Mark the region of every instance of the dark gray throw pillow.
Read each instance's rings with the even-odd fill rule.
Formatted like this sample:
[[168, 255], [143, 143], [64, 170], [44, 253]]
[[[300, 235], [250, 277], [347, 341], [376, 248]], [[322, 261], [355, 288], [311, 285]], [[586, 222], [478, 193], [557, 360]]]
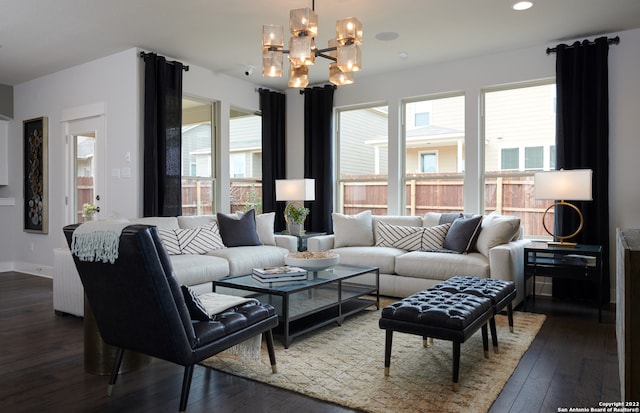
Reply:
[[468, 218], [460, 217], [454, 220], [450, 228], [445, 237], [443, 245], [444, 248], [450, 250], [460, 253], [467, 253], [473, 249], [481, 228], [482, 215]]
[[183, 294], [184, 300], [190, 315], [191, 320], [204, 321], [210, 321], [211, 318], [203, 304], [195, 292], [187, 286], [183, 285], [182, 284], [181, 289]]
[[262, 245], [257, 233], [255, 217], [255, 210], [251, 209], [239, 218], [237, 215], [230, 215], [217, 213], [217, 219], [220, 233], [223, 242], [226, 247], [246, 246], [255, 246]]

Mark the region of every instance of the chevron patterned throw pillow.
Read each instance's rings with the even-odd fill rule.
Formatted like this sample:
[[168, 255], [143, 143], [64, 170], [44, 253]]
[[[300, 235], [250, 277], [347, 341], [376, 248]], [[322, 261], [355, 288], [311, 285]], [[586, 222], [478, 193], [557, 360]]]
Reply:
[[211, 224], [206, 226], [186, 229], [176, 229], [175, 232], [179, 243], [180, 249], [182, 254], [204, 254], [212, 250], [224, 248], [221, 236], [218, 230], [218, 226], [216, 222], [212, 222]]
[[387, 224], [383, 222], [377, 222], [377, 237], [376, 246], [391, 247], [403, 249], [409, 251], [416, 251], [421, 249], [424, 229], [423, 227], [411, 226], [403, 226]]

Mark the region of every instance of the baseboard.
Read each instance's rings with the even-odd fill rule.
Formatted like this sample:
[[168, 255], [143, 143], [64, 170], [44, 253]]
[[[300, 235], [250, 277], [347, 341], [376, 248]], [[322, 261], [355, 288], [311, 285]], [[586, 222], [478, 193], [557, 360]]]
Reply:
[[23, 262], [13, 262], [10, 269], [9, 268], [4, 271], [14, 271], [49, 278], [53, 278], [53, 267], [49, 266], [45, 266], [40, 264], [29, 263]]

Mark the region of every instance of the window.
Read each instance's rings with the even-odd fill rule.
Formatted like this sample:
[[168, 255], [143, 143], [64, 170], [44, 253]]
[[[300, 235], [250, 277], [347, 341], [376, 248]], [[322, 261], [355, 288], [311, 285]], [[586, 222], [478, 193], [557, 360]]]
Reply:
[[365, 108], [337, 110], [337, 173], [339, 189], [338, 194], [338, 211], [347, 214], [353, 214], [369, 209], [374, 214], [386, 214], [387, 210], [388, 150], [388, 106], [374, 106]]
[[437, 172], [437, 152], [423, 152], [419, 154], [420, 170], [421, 173], [433, 173]]
[[230, 147], [230, 212], [245, 211], [254, 208], [258, 214], [262, 212], [262, 120], [259, 114], [239, 109], [231, 109], [230, 116], [229, 143]]
[[215, 178], [214, 174], [215, 154], [212, 149], [214, 140], [212, 130], [212, 124], [214, 104], [189, 98], [183, 98], [182, 123], [182, 215], [198, 215], [211, 214], [215, 212], [214, 204], [215, 194], [214, 188]]
[[543, 164], [544, 146], [538, 146], [536, 147], [525, 147], [525, 157], [524, 161], [525, 169], [529, 170], [530, 169], [543, 169]]
[[464, 104], [464, 95], [447, 95], [403, 103], [404, 119], [404, 159], [405, 169], [404, 182], [406, 215], [421, 215], [427, 212], [450, 212], [463, 211], [464, 207], [463, 203], [465, 119]]
[[482, 96], [484, 107], [484, 136], [485, 180], [484, 184], [485, 212], [500, 211], [504, 214], [519, 216], [527, 236], [536, 237], [547, 236], [541, 224], [542, 214], [548, 205], [548, 201], [538, 201], [533, 198], [533, 174], [539, 170], [555, 169], [555, 83], [539, 83], [529, 84], [485, 91]]
[[505, 148], [501, 150], [501, 170], [519, 170], [519, 148]]
[[430, 123], [430, 112], [422, 112], [420, 113], [416, 113], [415, 116], [415, 125], [416, 127], [423, 126], [428, 126]]

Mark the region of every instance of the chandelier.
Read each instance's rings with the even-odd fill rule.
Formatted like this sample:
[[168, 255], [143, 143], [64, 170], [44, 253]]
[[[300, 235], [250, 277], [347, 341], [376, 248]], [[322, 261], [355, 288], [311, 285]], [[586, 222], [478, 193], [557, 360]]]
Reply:
[[338, 20], [336, 24], [336, 37], [328, 41], [328, 48], [318, 50], [315, 44], [315, 39], [318, 33], [318, 18], [315, 12], [314, 1], [312, 1], [312, 9], [306, 8], [291, 10], [289, 22], [291, 37], [289, 41], [289, 50], [284, 50], [284, 40], [283, 27], [279, 25], [263, 25], [262, 37], [263, 57], [262, 74], [267, 77], [281, 77], [283, 72], [283, 55], [288, 54], [290, 65], [288, 87], [302, 88], [307, 86], [309, 82], [308, 76], [309, 66], [314, 64], [316, 56], [330, 60], [329, 71], [329, 82], [339, 86], [354, 83], [353, 72], [361, 70], [361, 57], [359, 45], [362, 44], [362, 24], [357, 18], [353, 17]]

